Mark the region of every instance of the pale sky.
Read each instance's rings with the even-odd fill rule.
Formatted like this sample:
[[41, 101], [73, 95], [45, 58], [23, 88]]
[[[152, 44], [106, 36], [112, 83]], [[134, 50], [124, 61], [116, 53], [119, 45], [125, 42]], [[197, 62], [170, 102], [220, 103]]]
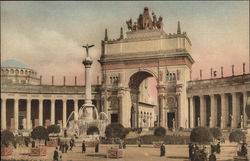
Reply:
[[158, 2], [142, 1], [134, 2], [130, 1], [126, 2], [124, 1], [114, 2], [110, 1], [104, 2], [79, 1], [73, 2], [68, 1], [48, 2], [32, 2], [28, 1], [22, 2], [1, 2], [1, 61], [9, 59], [16, 59], [30, 66], [37, 71], [39, 75], [43, 75], [44, 82], [50, 82], [51, 76], [54, 75], [56, 84], [62, 84], [64, 74], [67, 78], [67, 81], [73, 82], [74, 76], [78, 76], [78, 80], [79, 84], [84, 84], [83, 80], [84, 68], [81, 63], [86, 54], [84, 49], [81, 46], [87, 43], [96, 45], [89, 51], [94, 59], [93, 83], [96, 83], [96, 78], [99, 73], [100, 66], [97, 61], [100, 56], [101, 41], [104, 37], [104, 29], [108, 28], [108, 34], [110, 39], [115, 39], [119, 37], [120, 27], [123, 27], [126, 33], [127, 30], [125, 21], [131, 18], [135, 20], [146, 6], [158, 16], [163, 16], [164, 30], [167, 33], [176, 33], [177, 27], [177, 22], [180, 21], [182, 31], [186, 32], [192, 43], [192, 56], [195, 61], [193, 67], [192, 78], [195, 79], [199, 77], [199, 70], [202, 69], [204, 78], [208, 78], [210, 73], [210, 67], [219, 71], [221, 66], [224, 66], [224, 75], [227, 76], [231, 75], [231, 65], [234, 64], [236, 74], [242, 74], [242, 63], [246, 62], [247, 73], [249, 73], [249, 1], [231, 2], [233, 1], [203, 2], [194, 1], [172, 2], [166, 2], [162, 1]]

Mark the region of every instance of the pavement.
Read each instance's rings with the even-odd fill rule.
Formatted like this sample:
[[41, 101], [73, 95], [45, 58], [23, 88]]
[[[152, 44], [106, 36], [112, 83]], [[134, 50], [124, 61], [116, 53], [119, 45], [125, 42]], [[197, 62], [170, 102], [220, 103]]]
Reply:
[[[81, 153], [81, 145], [77, 144], [72, 151], [68, 151], [67, 153], [63, 153], [63, 161], [121, 161], [189, 161], [188, 156], [188, 145], [166, 145], [166, 156], [160, 157], [160, 148], [155, 148], [151, 145], [142, 145], [142, 147], [137, 147], [137, 145], [127, 145], [125, 152], [124, 158], [114, 159], [106, 158], [107, 149], [114, 145], [101, 144], [100, 146], [99, 153], [95, 153], [93, 147], [87, 147], [86, 153]], [[33, 161], [37, 160], [48, 161], [52, 161], [53, 155], [54, 147], [47, 147], [47, 156], [39, 157], [33, 157], [28, 155], [31, 148], [23, 147], [18, 147], [16, 150], [15, 148], [12, 156], [2, 156], [0, 160], [33, 160]], [[237, 145], [233, 143], [227, 143], [221, 145], [221, 154], [216, 154], [217, 161], [233, 161], [233, 157], [235, 156], [238, 149]], [[210, 148], [208, 145], [207, 151], [210, 152]], [[250, 149], [250, 147], [247, 148]]]

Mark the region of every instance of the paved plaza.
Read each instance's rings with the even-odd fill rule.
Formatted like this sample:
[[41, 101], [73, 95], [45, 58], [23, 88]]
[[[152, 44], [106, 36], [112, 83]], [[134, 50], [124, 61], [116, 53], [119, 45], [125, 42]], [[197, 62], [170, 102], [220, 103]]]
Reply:
[[[135, 145], [127, 145], [127, 148], [125, 150], [125, 157], [121, 159], [112, 159], [106, 158], [106, 154], [107, 148], [112, 145], [107, 145], [101, 144], [99, 153], [95, 153], [92, 147], [87, 148], [86, 154], [81, 153], [81, 149], [80, 144], [75, 146], [72, 151], [68, 151], [67, 153], [63, 153], [63, 161], [102, 161], [106, 160], [125, 161], [182, 161], [188, 161], [188, 145], [166, 145], [166, 157], [160, 157], [160, 152], [159, 148], [153, 148], [152, 145], [144, 145], [140, 148]], [[48, 150], [47, 156], [41, 157], [34, 157], [28, 156], [29, 148], [24, 147], [20, 148], [20, 147], [16, 150], [14, 150], [14, 155], [6, 157], [2, 157], [2, 159], [6, 159], [11, 160], [11, 158], [19, 159], [36, 160], [43, 160], [52, 161], [54, 148], [50, 147], [47, 148]], [[216, 154], [218, 161], [232, 161], [232, 159], [235, 155], [237, 148], [236, 144], [227, 143], [222, 145], [221, 150], [221, 154]], [[248, 146], [248, 151], [250, 148]], [[207, 149], [210, 151], [210, 148]]]

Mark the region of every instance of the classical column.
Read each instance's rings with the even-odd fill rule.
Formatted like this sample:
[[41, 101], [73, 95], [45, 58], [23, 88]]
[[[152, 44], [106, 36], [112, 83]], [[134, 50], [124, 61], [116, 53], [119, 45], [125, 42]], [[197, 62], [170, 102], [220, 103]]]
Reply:
[[40, 100], [39, 98], [39, 126], [43, 126], [43, 100]]
[[51, 99], [51, 124], [54, 125], [55, 123], [55, 101], [57, 100]]
[[159, 96], [159, 125], [163, 127], [164, 127], [164, 115], [163, 117], [164, 113], [164, 109], [163, 111], [164, 105], [164, 96]]
[[206, 116], [205, 103], [204, 96], [203, 95], [199, 96], [200, 98], [200, 118], [201, 126], [205, 126], [204, 127], [206, 126], [205, 122], [206, 124]]
[[1, 112], [1, 129], [4, 130], [6, 129], [6, 100], [7, 99], [3, 98], [1, 100], [1, 109], [2, 107]]
[[195, 114], [194, 101], [194, 97], [192, 96], [188, 99], [190, 99], [190, 128], [194, 128], [195, 126], [195, 120], [194, 122], [195, 118]]
[[210, 95], [211, 104], [211, 108], [210, 109], [211, 113], [210, 120], [211, 118], [209, 125], [210, 128], [216, 127], [217, 125], [217, 101], [215, 95], [211, 94], [213, 95]]
[[19, 122], [19, 114], [18, 116], [19, 109], [18, 104], [19, 104], [18, 100], [19, 101], [18, 99], [14, 99], [14, 130], [18, 130]]
[[181, 124], [181, 117], [185, 115], [182, 115], [183, 110], [182, 112], [181, 107], [181, 96], [182, 95], [178, 94], [178, 97], [177, 102], [178, 100], [177, 109], [177, 117], [175, 118], [176, 124], [177, 122], [176, 128], [179, 127], [183, 126]]
[[247, 94], [247, 92], [243, 92], [243, 114], [244, 112], [243, 116], [244, 120], [243, 126], [246, 127], [247, 127], [247, 122], [248, 116], [247, 118], [245, 107], [246, 109], [247, 101], [247, 97], [248, 99]]
[[66, 115], [67, 117], [67, 107], [66, 106], [67, 100], [62, 100], [63, 104], [63, 128], [66, 128], [67, 124], [66, 120], [67, 121]]
[[74, 99], [74, 120], [78, 120], [78, 100], [76, 99]]
[[221, 119], [220, 117], [221, 121], [221, 128], [223, 129], [227, 127], [228, 121], [228, 101], [226, 95], [227, 94], [223, 94], [219, 95], [221, 96]]
[[119, 123], [122, 124], [123, 124], [123, 101], [122, 103], [123, 99], [123, 96], [120, 95], [118, 98], [119, 98], [119, 105], [118, 106], [119, 110], [118, 108], [119, 114]]
[[236, 93], [232, 93], [232, 119], [233, 119], [232, 123], [231, 128], [237, 128], [237, 116], [238, 118], [237, 110], [237, 97]]
[[26, 120], [27, 126], [26, 124], [27, 130], [29, 130], [31, 129], [31, 99], [27, 99], [26, 112]]

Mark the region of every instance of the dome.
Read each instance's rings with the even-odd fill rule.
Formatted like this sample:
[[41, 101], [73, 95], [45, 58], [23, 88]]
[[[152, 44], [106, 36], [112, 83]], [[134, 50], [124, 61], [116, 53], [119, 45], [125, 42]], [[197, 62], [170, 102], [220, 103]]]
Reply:
[[16, 68], [14, 67], [19, 68], [31, 68], [29, 66], [23, 63], [13, 59], [9, 59], [11, 60], [7, 60], [3, 62], [1, 62], [1, 67], [13, 67]]

